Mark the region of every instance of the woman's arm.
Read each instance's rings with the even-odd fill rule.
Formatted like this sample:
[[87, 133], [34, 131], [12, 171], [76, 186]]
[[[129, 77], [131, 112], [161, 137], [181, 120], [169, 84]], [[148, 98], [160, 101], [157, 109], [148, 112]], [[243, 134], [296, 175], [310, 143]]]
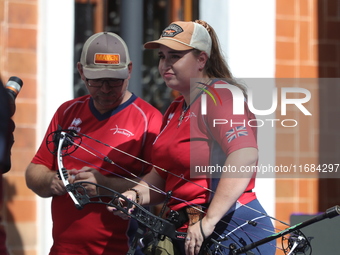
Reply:
[[[154, 186], [163, 191], [165, 187], [165, 180], [159, 175], [157, 171], [153, 168], [148, 174], [143, 177], [139, 184], [126, 191], [122, 194], [129, 199], [142, 205], [158, 204], [162, 202], [166, 198], [164, 194], [152, 190]], [[127, 217], [120, 212], [119, 212], [113, 207], [106, 207], [110, 212], [114, 212], [117, 215], [121, 216], [123, 219]]]
[[[209, 206], [205, 219], [208, 224], [214, 227], [243, 193], [246, 189], [252, 176], [253, 176], [253, 172], [239, 172], [237, 173], [223, 173], [216, 190], [214, 197]], [[256, 148], [245, 148], [235, 151], [229, 155], [225, 163], [225, 167], [229, 165], [234, 166], [239, 170], [243, 166], [253, 166], [256, 164], [258, 157], [258, 152]]]
[[[133, 189], [137, 190], [139, 194], [139, 204], [144, 205], [152, 205], [161, 203], [165, 199], [165, 195], [161, 193], [152, 190], [153, 186], [154, 186], [163, 191], [165, 187], [165, 180], [159, 175], [157, 171], [153, 168], [148, 174], [144, 176], [144, 178], [140, 181], [138, 185], [134, 186]], [[136, 192], [135, 192], [131, 190], [123, 193], [123, 195], [127, 195], [128, 197], [134, 201], [136, 201]]]
[[[191, 239], [185, 243], [185, 246], [187, 254], [197, 254], [203, 241], [202, 231], [206, 237], [210, 236], [213, 232], [216, 225], [234, 204], [246, 189], [253, 174], [252, 172], [243, 173], [240, 172], [236, 173], [223, 173], [218, 185], [216, 191], [205, 216], [202, 220], [202, 223], [198, 223], [188, 228], [188, 237]], [[230, 154], [225, 162], [225, 167], [230, 165], [240, 170], [242, 166], [255, 166], [258, 158], [258, 152], [256, 148], [242, 148]], [[202, 224], [202, 230], [200, 228], [200, 224]]]

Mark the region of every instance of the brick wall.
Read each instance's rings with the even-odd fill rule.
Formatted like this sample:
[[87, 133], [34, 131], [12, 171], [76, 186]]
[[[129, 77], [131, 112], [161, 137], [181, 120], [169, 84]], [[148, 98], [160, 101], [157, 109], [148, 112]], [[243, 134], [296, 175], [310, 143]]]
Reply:
[[17, 76], [23, 80], [24, 85], [16, 101], [17, 110], [13, 117], [16, 127], [14, 135], [15, 139], [15, 143], [12, 149], [12, 169], [4, 175], [4, 207], [2, 211], [7, 234], [7, 245], [11, 255], [32, 255], [36, 254], [37, 233], [36, 226], [36, 200], [35, 196], [26, 186], [24, 175], [25, 170], [31, 159], [34, 154], [35, 149], [36, 99], [37, 59], [37, 50], [38, 8], [36, 0], [15, 1], [5, 0], [0, 0], [0, 71], [3, 82], [6, 82], [10, 76]]
[[318, 77], [318, 42], [317, 38], [318, 34], [317, 25], [317, 0], [277, 0], [276, 23], [277, 34], [276, 45], [276, 77], [290, 78], [297, 77]]
[[[277, 9], [276, 26], [277, 30], [276, 47], [277, 56], [276, 63], [276, 77], [283, 78], [299, 78], [340, 77], [340, 2], [336, 0], [277, 0]], [[323, 82], [311, 79], [308, 88], [312, 94], [313, 100], [308, 106], [311, 110], [313, 117], [305, 116], [297, 111], [290, 111], [289, 115], [299, 120], [299, 127], [288, 131], [282, 128], [277, 128], [277, 164], [287, 165], [292, 163], [297, 165], [327, 163], [339, 163], [340, 148], [339, 144], [340, 138], [337, 134], [338, 118], [333, 116], [340, 116], [340, 106], [338, 100], [340, 91], [335, 87], [325, 87]], [[340, 193], [339, 179], [320, 179], [316, 175], [311, 178], [277, 179], [276, 184], [277, 201], [276, 206], [276, 217], [289, 223], [290, 214], [297, 213], [315, 214], [337, 204]]]
[[[318, 64], [317, 17], [317, 5], [316, 0], [277, 0], [276, 19], [276, 78], [316, 78], [318, 75]], [[318, 145], [317, 141], [318, 127], [317, 117], [318, 102], [316, 99], [311, 107], [314, 109], [312, 118], [305, 116], [296, 109], [289, 111], [287, 117], [298, 120], [299, 124], [297, 127], [288, 129], [280, 127], [277, 128], [276, 140], [276, 165], [288, 165], [292, 164], [297, 165], [318, 163]], [[278, 177], [276, 183], [276, 217], [281, 220], [288, 223], [290, 222], [290, 215], [293, 213], [303, 213], [312, 214], [317, 212], [318, 200], [318, 180], [313, 178], [293, 178], [287, 179]], [[308, 88], [311, 92], [313, 97], [318, 95], [317, 89], [317, 85]], [[276, 224], [278, 228], [282, 229], [285, 227], [280, 224]]]

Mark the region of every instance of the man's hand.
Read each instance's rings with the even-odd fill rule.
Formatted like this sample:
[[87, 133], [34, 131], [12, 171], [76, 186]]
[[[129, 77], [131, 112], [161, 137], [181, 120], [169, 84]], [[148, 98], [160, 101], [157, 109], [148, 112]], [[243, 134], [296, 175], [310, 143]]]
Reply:
[[59, 196], [63, 195], [67, 193], [66, 189], [62, 181], [62, 180], [59, 179], [58, 174], [54, 174], [52, 175], [51, 186], [51, 191], [53, 195], [57, 195]]
[[[79, 182], [89, 182], [97, 184], [101, 184], [103, 181], [105, 177], [97, 170], [96, 169], [86, 166], [79, 170], [70, 170], [69, 174], [74, 177], [73, 181], [74, 183]], [[98, 191], [96, 186], [94, 185], [86, 184], [81, 185], [87, 190], [87, 194], [91, 196], [98, 195]]]

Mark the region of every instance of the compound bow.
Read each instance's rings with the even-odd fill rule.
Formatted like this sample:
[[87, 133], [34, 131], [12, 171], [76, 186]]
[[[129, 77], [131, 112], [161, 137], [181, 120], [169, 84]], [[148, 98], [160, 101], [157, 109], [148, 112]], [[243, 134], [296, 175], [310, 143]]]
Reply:
[[[81, 182], [69, 183], [68, 178], [68, 173], [63, 164], [63, 157], [69, 155], [81, 146], [82, 140], [78, 134], [110, 147], [123, 153], [171, 174], [172, 173], [127, 153], [84, 134], [77, 133], [73, 130], [60, 130], [50, 133], [46, 142], [51, 153], [57, 155], [59, 176], [66, 188], [66, 190], [73, 201], [77, 209], [81, 209], [87, 204], [102, 204], [113, 207], [139, 222], [142, 225], [160, 237], [165, 235], [173, 240], [185, 240], [186, 233], [176, 231], [175, 225], [169, 221], [153, 214], [137, 203], [129, 199], [120, 193], [114, 190], [98, 184], [89, 182]], [[227, 247], [221, 244], [221, 240], [210, 239], [209, 241], [216, 244], [216, 247], [220, 247], [230, 250], [231, 254], [253, 254], [250, 250], [256, 247], [282, 237], [282, 245], [285, 255], [307, 253], [311, 254], [311, 247], [309, 241], [300, 230], [302, 228], [327, 218], [332, 218], [340, 214], [340, 206], [334, 206], [324, 213], [304, 222], [292, 226], [268, 215], [263, 215], [282, 223], [288, 226], [288, 228], [242, 247], [231, 246]], [[90, 196], [83, 184], [91, 184], [106, 191], [105, 195], [99, 195]], [[143, 233], [138, 230], [135, 238], [127, 254], [130, 255], [134, 254], [136, 247], [141, 239], [143, 239]], [[150, 189], [164, 194], [168, 196], [170, 195], [151, 185]], [[258, 225], [252, 220], [244, 220], [247, 224]], [[114, 162], [106, 156], [102, 160], [112, 163]], [[197, 208], [195, 204], [185, 201], [188, 205]], [[215, 192], [205, 187], [199, 186], [211, 192]], [[176, 175], [177, 177], [193, 183], [193, 182]], [[120, 177], [135, 182], [128, 178], [118, 175]], [[127, 170], [125, 170], [135, 177], [138, 177]], [[173, 196], [172, 198], [183, 201]], [[286, 239], [287, 234], [292, 234]], [[163, 207], [164, 209], [167, 199], [164, 203]], [[133, 213], [129, 212], [133, 208]], [[202, 209], [201, 213], [206, 213]], [[287, 247], [284, 246], [286, 242]]]

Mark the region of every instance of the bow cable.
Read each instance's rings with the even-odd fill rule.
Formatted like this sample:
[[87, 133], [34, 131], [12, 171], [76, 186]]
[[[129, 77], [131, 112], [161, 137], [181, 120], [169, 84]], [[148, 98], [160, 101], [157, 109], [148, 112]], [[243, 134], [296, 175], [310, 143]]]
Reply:
[[[79, 134], [92, 140], [103, 145], [115, 150], [123, 154], [133, 158], [141, 162], [149, 165], [157, 169], [172, 175], [185, 181], [195, 185], [215, 195], [215, 191], [213, 190], [196, 183], [180, 175], [175, 174], [163, 168], [153, 164], [143, 159], [137, 157], [108, 144], [101, 141], [85, 134], [78, 132]], [[279, 222], [287, 226], [291, 225], [287, 223], [267, 214], [257, 210], [245, 204], [241, 204], [243, 206], [258, 213], [263, 215], [271, 219]], [[202, 211], [200, 211], [204, 213], [206, 212]], [[165, 191], [164, 194], [166, 195]]]

